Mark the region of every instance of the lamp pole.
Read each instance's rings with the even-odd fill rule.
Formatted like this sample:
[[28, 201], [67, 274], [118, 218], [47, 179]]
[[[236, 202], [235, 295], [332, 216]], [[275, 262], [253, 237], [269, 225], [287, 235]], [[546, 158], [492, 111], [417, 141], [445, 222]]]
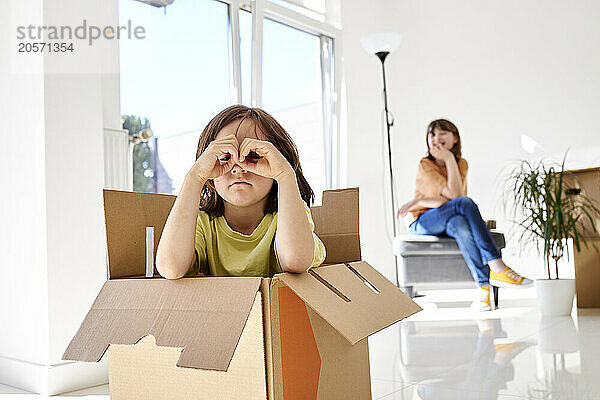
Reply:
[[[363, 47], [367, 53], [378, 57], [382, 64], [383, 86], [384, 108], [387, 133], [388, 157], [389, 163], [390, 185], [393, 232], [394, 240], [397, 233], [397, 225], [396, 220], [394, 180], [393, 174], [391, 148], [391, 128], [394, 122], [393, 116], [388, 110], [387, 87], [385, 69], [385, 58], [398, 47], [402, 36], [395, 32], [381, 32], [370, 34], [361, 38], [360, 40]], [[394, 252], [394, 261], [396, 284], [399, 288], [398, 257]]]
[[385, 70], [385, 59], [389, 54], [389, 52], [383, 51], [375, 54], [381, 61], [382, 65], [383, 84], [383, 88], [384, 106], [386, 123], [387, 131], [387, 143], [388, 147], [389, 169], [390, 175], [391, 195], [392, 201], [391, 208], [392, 206], [393, 226], [393, 233], [395, 237], [397, 232], [396, 226], [394, 192], [393, 181], [394, 183], [393, 176], [392, 160], [391, 151], [391, 140], [390, 136], [391, 128], [393, 125], [393, 118], [390, 123], [387, 96], [387, 92]]
[[[395, 212], [396, 213], [395, 207], [394, 184], [391, 149], [391, 128], [394, 121], [390, 121], [389, 114], [387, 96], [387, 91], [385, 69], [385, 60], [389, 53], [388, 51], [381, 51], [374, 54], [380, 59], [382, 67], [383, 83], [383, 92], [385, 116], [387, 131], [387, 141], [389, 165], [390, 181], [391, 205], [393, 228], [393, 236], [395, 239], [397, 232]], [[398, 268], [397, 261], [397, 255], [394, 253], [396, 285], [399, 286]]]

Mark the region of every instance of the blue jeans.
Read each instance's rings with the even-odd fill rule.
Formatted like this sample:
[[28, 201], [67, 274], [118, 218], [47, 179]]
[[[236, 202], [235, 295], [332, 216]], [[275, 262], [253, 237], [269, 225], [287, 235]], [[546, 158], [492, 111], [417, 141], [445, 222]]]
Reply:
[[489, 269], [487, 265], [489, 261], [501, 258], [501, 254], [494, 244], [477, 206], [470, 197], [458, 197], [445, 203], [439, 207], [428, 210], [422, 214], [410, 225], [409, 230], [414, 233], [425, 235], [437, 235], [446, 234], [456, 240], [474, 279], [479, 286], [489, 285]]

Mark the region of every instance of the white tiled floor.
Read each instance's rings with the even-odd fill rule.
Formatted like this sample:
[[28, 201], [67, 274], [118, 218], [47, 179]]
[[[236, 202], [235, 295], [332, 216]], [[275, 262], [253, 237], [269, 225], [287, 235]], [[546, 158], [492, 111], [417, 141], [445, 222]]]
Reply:
[[[370, 343], [373, 399], [461, 399], [600, 399], [600, 309], [574, 309], [570, 317], [542, 318], [537, 308], [533, 289], [517, 290], [501, 289], [500, 308], [496, 311], [473, 314], [467, 308], [470, 291], [430, 292], [424, 297], [417, 299], [424, 311], [371, 337]], [[447, 309], [450, 298], [453, 306]], [[465, 301], [456, 300], [460, 295]]]
[[[567, 317], [541, 318], [536, 306], [533, 289], [517, 290], [501, 289], [499, 310], [474, 314], [467, 309], [472, 290], [424, 292], [425, 296], [416, 299], [423, 311], [372, 336], [369, 341], [370, 345], [372, 387], [373, 399], [442, 399], [446, 400], [495, 399], [600, 399], [600, 309], [574, 309], [572, 315]], [[109, 400], [107, 385], [52, 397], [61, 398], [82, 397], [86, 399]], [[0, 385], [0, 399], [29, 400], [40, 400], [41, 396]]]

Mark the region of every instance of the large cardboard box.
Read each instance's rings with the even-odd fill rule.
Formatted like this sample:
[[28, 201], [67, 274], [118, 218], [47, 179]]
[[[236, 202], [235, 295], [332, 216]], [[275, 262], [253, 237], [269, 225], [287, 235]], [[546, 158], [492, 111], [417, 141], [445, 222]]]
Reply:
[[600, 239], [586, 239], [588, 247], [582, 245], [581, 252], [574, 249], [575, 281], [576, 285], [577, 303], [578, 308], [600, 308]]
[[108, 349], [110, 395], [114, 399], [303, 399], [371, 399], [368, 336], [420, 310], [419, 306], [366, 262], [361, 261], [358, 219], [358, 188], [324, 191], [322, 206], [312, 208], [315, 230], [326, 246], [327, 256], [324, 265], [301, 274], [283, 273], [270, 278], [238, 277], [205, 277], [165, 280], [155, 273], [155, 277], [145, 278], [145, 227], [155, 227], [155, 247], [176, 196], [105, 190], [104, 195], [109, 261], [109, 277], [62, 358], [97, 363]]
[[[577, 303], [577, 308], [595, 308], [600, 307], [600, 232], [594, 232], [590, 223], [584, 217], [584, 230], [582, 240], [587, 243], [581, 243], [581, 251], [574, 250], [575, 281], [576, 285]], [[600, 168], [591, 168], [589, 169], [573, 170], [569, 172], [575, 176], [577, 181], [577, 187], [573, 189], [579, 189], [580, 193], [597, 202], [596, 204], [600, 206]], [[595, 219], [594, 223], [596, 230], [600, 230], [600, 220]]]
[[[591, 168], [587, 169], [573, 170], [567, 171], [574, 176], [576, 180], [575, 187], [567, 187], [566, 190], [573, 189], [579, 190], [581, 195], [583, 195], [596, 202], [596, 206], [600, 206], [600, 168]], [[585, 218], [583, 218], [584, 224], [584, 238], [589, 239], [596, 239], [600, 238], [600, 231], [596, 232], [595, 233], [589, 221]], [[594, 223], [596, 230], [600, 230], [600, 219], [594, 219]]]

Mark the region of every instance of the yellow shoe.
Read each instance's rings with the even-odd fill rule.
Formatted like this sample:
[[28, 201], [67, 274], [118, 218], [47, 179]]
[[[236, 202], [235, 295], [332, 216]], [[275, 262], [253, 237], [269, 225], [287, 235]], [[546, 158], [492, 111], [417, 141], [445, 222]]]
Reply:
[[503, 271], [499, 273], [490, 270], [490, 278], [489, 280], [490, 284], [499, 287], [527, 287], [532, 285], [533, 281], [529, 279], [525, 278], [521, 276], [510, 268], [506, 267]]
[[482, 286], [477, 289], [473, 302], [470, 307], [473, 311], [491, 311], [490, 298], [490, 286]]
[[496, 344], [494, 345], [496, 355], [494, 359], [497, 364], [504, 365], [509, 365], [511, 360], [524, 350], [531, 346], [535, 344], [534, 342], [523, 342], [519, 341], [519, 342]]

